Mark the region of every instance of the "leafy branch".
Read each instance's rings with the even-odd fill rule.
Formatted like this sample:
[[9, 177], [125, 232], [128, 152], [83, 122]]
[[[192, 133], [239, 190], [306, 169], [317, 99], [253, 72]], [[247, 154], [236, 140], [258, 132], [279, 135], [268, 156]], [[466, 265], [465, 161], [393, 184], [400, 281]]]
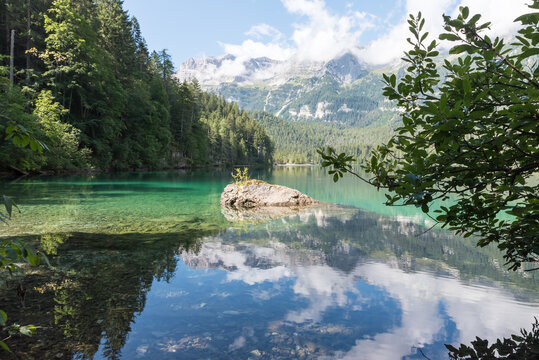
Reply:
[[[407, 65], [406, 74], [398, 80], [395, 74], [383, 74], [384, 95], [402, 109], [402, 125], [395, 130], [396, 134], [385, 144], [373, 151], [372, 156], [361, 164], [361, 169], [372, 177], [360, 176], [350, 165], [356, 160], [344, 153], [338, 154], [331, 148], [318, 149], [324, 167], [331, 167], [330, 173], [337, 182], [346, 172], [371, 185], [388, 190], [386, 205], [395, 206], [417, 206], [436, 223], [466, 237], [475, 235], [478, 247], [494, 243], [504, 252], [509, 269], [516, 270], [525, 262], [539, 263], [539, 185], [532, 179], [539, 171], [539, 111], [538, 65], [533, 60], [539, 53], [537, 34], [539, 27], [539, 13], [524, 14], [515, 20], [523, 25], [517, 37], [518, 41], [508, 48], [499, 38], [493, 40], [480, 33], [489, 28], [490, 23], [479, 24], [480, 15], [470, 16], [468, 7], [461, 7], [459, 15], [454, 18], [444, 16], [446, 32], [440, 35], [439, 39], [457, 43], [450, 49], [450, 54], [461, 55], [452, 61], [445, 60], [442, 66], [447, 73], [443, 81], [433, 59], [439, 55], [436, 40], [428, 42], [428, 33], [423, 32], [425, 21], [420, 13], [410, 16], [408, 22], [412, 37], [407, 40], [413, 47], [401, 58]], [[539, 1], [535, 0], [530, 8], [539, 9]], [[435, 203], [438, 209], [430, 210]]]

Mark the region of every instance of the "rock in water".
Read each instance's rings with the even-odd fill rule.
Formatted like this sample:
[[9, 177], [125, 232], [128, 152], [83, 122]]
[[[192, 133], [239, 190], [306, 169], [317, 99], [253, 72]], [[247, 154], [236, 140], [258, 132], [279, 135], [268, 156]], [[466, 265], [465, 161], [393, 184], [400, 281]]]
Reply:
[[296, 207], [270, 206], [247, 208], [237, 208], [222, 206], [221, 211], [227, 221], [235, 223], [246, 224], [260, 224], [275, 219], [294, 215], [305, 209], [307, 207]]
[[257, 180], [251, 180], [242, 185], [234, 184], [227, 185], [222, 193], [220, 202], [221, 206], [231, 207], [239, 209], [259, 207], [304, 207], [318, 204], [319, 202], [304, 194], [294, 189], [283, 186], [270, 184]]

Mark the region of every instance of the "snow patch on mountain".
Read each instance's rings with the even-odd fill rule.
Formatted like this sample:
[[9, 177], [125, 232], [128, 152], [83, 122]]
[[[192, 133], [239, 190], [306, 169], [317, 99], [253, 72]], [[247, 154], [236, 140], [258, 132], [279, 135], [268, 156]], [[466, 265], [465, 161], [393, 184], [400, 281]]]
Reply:
[[341, 83], [352, 83], [368, 73], [367, 66], [351, 53], [346, 53], [327, 62], [307, 61], [300, 61], [294, 58], [284, 61], [275, 60], [265, 57], [246, 59], [237, 57], [233, 55], [224, 55], [217, 57], [192, 58], [180, 65], [176, 75], [180, 81], [191, 81], [196, 78], [202, 86], [216, 86], [226, 83], [235, 83], [239, 85], [250, 85], [261, 83], [278, 86], [297, 78], [304, 78], [321, 77], [328, 73]]

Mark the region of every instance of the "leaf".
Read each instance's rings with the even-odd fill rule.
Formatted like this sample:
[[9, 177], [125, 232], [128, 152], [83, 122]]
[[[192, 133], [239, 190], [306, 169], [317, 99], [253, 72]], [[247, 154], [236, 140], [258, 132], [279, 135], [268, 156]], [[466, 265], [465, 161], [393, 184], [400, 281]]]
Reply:
[[449, 33], [442, 33], [444, 34], [440, 34], [439, 37], [440, 40], [459, 41], [460, 39], [457, 35]]
[[21, 147], [21, 139], [17, 136], [16, 136], [12, 138], [12, 141], [15, 146], [20, 147]]
[[527, 46], [530, 46], [530, 44], [528, 40], [522, 37], [517, 35], [516, 38], [523, 44]]
[[41, 148], [39, 144], [35, 140], [31, 140], [30, 143], [30, 147], [32, 151], [37, 151], [41, 150]]
[[7, 320], [7, 314], [2, 310], [0, 310], [0, 326], [6, 325], [5, 324]]
[[539, 54], [539, 48], [531, 48], [524, 51], [518, 56], [520, 60]]
[[26, 326], [21, 326], [19, 332], [24, 335], [28, 336], [32, 336], [35, 333], [36, 327], [32, 325], [28, 325]]
[[9, 197], [5, 195], [3, 195], [4, 200], [4, 204], [7, 212], [9, 216], [10, 218], [12, 214], [12, 212], [13, 200]]
[[464, 44], [460, 44], [462, 45], [458, 45], [450, 49], [449, 53], [452, 54], [459, 54], [463, 52], [474, 53], [476, 50], [476, 48], [470, 45]]
[[465, 20], [468, 17], [469, 13], [469, 8], [466, 6], [465, 6], [461, 8], [462, 15]]
[[529, 13], [520, 16], [513, 21], [516, 22], [520, 22], [525, 25], [534, 25], [538, 23], [539, 21], [539, 13]]
[[[476, 28], [478, 29], [475, 30], [482, 30], [486, 28], [490, 28], [489, 27], [491, 24], [491, 22], [487, 22], [483, 24]], [[485, 36], [485, 40], [486, 39], [489, 37]]]
[[477, 21], [481, 18], [481, 15], [479, 14], [475, 14], [468, 22], [469, 24], [474, 25], [478, 22]]
[[7, 345], [8, 344], [6, 344], [2, 341], [0, 341], [0, 347], [4, 349], [6, 351], [11, 352], [11, 351]]
[[36, 266], [39, 265], [39, 256], [36, 255], [35, 251], [31, 248], [26, 248], [25, 246], [25, 249], [27, 253], [27, 257], [29, 262], [32, 266]]
[[333, 176], [333, 181], [336, 182], [338, 181], [339, 177], [337, 173], [336, 172]]
[[11, 125], [8, 125], [5, 130], [5, 131], [8, 136], [8, 139], [11, 134], [12, 136], [13, 131], [16, 129], [15, 126]]

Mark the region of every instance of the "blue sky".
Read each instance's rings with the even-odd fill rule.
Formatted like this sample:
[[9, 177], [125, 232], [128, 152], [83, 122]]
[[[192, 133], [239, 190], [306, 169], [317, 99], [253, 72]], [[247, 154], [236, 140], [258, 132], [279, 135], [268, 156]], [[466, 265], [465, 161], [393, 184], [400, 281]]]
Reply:
[[515, 29], [511, 21], [525, 11], [524, 0], [223, 0], [124, 0], [124, 7], [132, 15], [137, 17], [150, 49], [168, 49], [177, 67], [190, 57], [216, 56], [229, 52], [241, 58], [265, 56], [277, 59], [296, 57], [302, 60], [324, 60], [345, 51], [354, 51], [367, 62], [378, 64], [386, 63], [399, 56], [406, 47], [407, 27], [405, 22], [407, 13], [421, 10], [427, 19], [427, 28], [433, 33], [439, 33], [442, 25], [441, 17], [443, 13], [454, 14], [459, 5], [469, 5], [472, 13], [481, 12], [485, 18], [494, 22], [493, 33], [503, 35]]

